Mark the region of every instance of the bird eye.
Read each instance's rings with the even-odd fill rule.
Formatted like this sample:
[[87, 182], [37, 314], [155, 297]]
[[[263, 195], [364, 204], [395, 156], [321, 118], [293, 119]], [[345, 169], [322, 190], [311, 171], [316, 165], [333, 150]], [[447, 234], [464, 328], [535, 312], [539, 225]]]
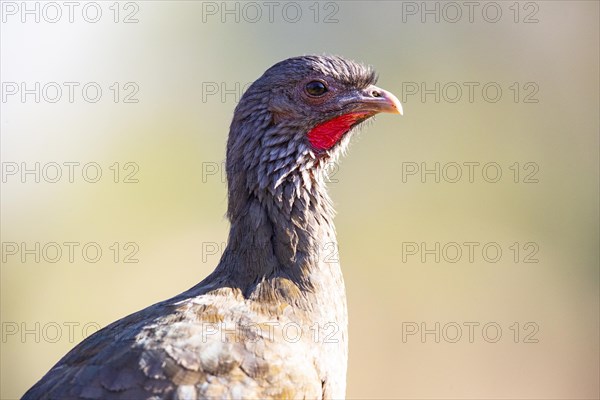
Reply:
[[320, 81], [310, 81], [306, 86], [306, 91], [309, 95], [314, 96], [321, 96], [327, 92], [328, 90], [324, 83]]

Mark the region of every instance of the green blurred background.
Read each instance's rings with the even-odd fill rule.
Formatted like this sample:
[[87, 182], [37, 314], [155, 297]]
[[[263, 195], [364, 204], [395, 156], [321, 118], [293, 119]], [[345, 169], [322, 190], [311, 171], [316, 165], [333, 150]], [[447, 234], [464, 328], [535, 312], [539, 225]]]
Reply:
[[[477, 2], [470, 22], [466, 3], [368, 1], [275, 3], [272, 16], [266, 3], [140, 1], [127, 3], [98, 3], [103, 15], [96, 24], [81, 17], [87, 2], [78, 3], [70, 24], [67, 7], [60, 5], [63, 19], [51, 24], [57, 12], [39, 2], [40, 22], [3, 2], [1, 37], [1, 79], [4, 84], [1, 111], [3, 179], [2, 185], [1, 348], [1, 399], [18, 398], [86, 334], [132, 312], [183, 291], [205, 277], [219, 261], [213, 249], [227, 240], [226, 185], [220, 175], [229, 123], [241, 88], [280, 59], [307, 53], [334, 53], [373, 65], [380, 74], [379, 85], [403, 99], [405, 117], [382, 115], [356, 137], [348, 155], [335, 170], [329, 187], [338, 212], [336, 221], [350, 312], [350, 356], [347, 398], [595, 399], [599, 397], [599, 217], [598, 213], [599, 95], [599, 3], [595, 1]], [[64, 96], [54, 104], [44, 100], [56, 97], [50, 85], [37, 104], [32, 96], [8, 95], [14, 87], [7, 83], [61, 83]], [[66, 246], [56, 263], [51, 245], [38, 263], [31, 254], [22, 258], [22, 242], [31, 250], [36, 244], [80, 242], [70, 263]], [[83, 180], [81, 166], [92, 161], [101, 166], [102, 178], [95, 184]], [[104, 253], [97, 263], [85, 261], [80, 250], [85, 243], [97, 243]], [[47, 171], [36, 184], [33, 175], [7, 174], [13, 166], [33, 168], [36, 162]], [[82, 98], [81, 87], [95, 81], [103, 91], [96, 104]], [[503, 174], [497, 183], [489, 183], [482, 175], [482, 165], [496, 162]], [[497, 263], [484, 259], [481, 250], [485, 243], [497, 243], [503, 252]], [[440, 182], [432, 175], [402, 175], [413, 166], [432, 168], [440, 164]], [[408, 335], [407, 328], [434, 329], [439, 322], [439, 335]], [[62, 165], [62, 179], [52, 184], [52, 163]], [[464, 162], [480, 162], [470, 183]], [[479, 242], [471, 263], [463, 242]], [[71, 104], [64, 82], [79, 82]], [[80, 162], [71, 184], [65, 162]], [[434, 248], [440, 242], [440, 262], [421, 250]], [[440, 83], [439, 102], [432, 93], [421, 98], [421, 89], [434, 89]], [[455, 162], [462, 166], [463, 178], [453, 182]], [[492, 102], [494, 86], [503, 89], [500, 101]], [[454, 260], [454, 242], [461, 245], [463, 256]], [[439, 9], [439, 22], [422, 8]], [[477, 82], [470, 102], [466, 82]], [[134, 251], [138, 263], [125, 263], [125, 256]], [[478, 323], [470, 341], [467, 323]], [[487, 100], [481, 92], [486, 83], [492, 83]], [[137, 183], [125, 183], [127, 173], [133, 173]], [[95, 8], [89, 6], [85, 15], [93, 20]], [[457, 85], [464, 91], [455, 102]], [[457, 324], [463, 335], [455, 340]], [[493, 326], [484, 336], [482, 326]], [[496, 341], [495, 327], [503, 329]]]

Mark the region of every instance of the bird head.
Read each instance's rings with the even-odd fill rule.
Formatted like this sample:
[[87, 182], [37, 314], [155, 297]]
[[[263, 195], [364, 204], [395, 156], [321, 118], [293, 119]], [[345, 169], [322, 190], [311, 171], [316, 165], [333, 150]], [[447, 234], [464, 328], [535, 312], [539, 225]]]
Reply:
[[231, 188], [232, 181], [243, 180], [248, 190], [255, 193], [267, 191], [274, 195], [279, 187], [287, 181], [293, 182], [296, 187], [311, 186], [307, 179], [319, 179], [328, 161], [336, 157], [347, 144], [354, 128], [380, 112], [402, 114], [402, 107], [398, 99], [392, 93], [375, 86], [377, 77], [373, 69], [337, 56], [310, 56], [289, 58], [272, 66], [246, 90], [235, 110], [228, 143], [227, 170]]

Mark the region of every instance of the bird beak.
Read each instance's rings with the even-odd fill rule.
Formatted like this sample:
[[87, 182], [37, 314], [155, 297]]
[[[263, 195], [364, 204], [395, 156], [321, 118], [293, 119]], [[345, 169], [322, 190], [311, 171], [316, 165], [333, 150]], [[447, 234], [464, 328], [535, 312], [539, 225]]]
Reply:
[[364, 112], [376, 114], [377, 113], [382, 113], [403, 114], [403, 108], [398, 98], [392, 93], [373, 85], [372, 85], [356, 94], [350, 101], [355, 107], [357, 112]]

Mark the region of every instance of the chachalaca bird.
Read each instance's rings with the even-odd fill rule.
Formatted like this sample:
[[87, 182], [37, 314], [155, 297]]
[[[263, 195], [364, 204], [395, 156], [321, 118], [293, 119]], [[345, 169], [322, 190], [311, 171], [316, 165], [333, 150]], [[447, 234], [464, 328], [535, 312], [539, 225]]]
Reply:
[[325, 399], [345, 397], [347, 361], [347, 308], [344, 282], [338, 261], [330, 255], [337, 245], [333, 221], [334, 211], [326, 189], [327, 164], [336, 159], [349, 142], [353, 128], [380, 112], [402, 113], [401, 104], [394, 95], [375, 86], [376, 76], [372, 69], [338, 56], [299, 56], [281, 61], [270, 68], [246, 90], [235, 110], [227, 144], [228, 218], [231, 224], [227, 246], [214, 272], [189, 290], [114, 322], [84, 340], [66, 355], [24, 395], [23, 399], [103, 399], [298, 398]]

